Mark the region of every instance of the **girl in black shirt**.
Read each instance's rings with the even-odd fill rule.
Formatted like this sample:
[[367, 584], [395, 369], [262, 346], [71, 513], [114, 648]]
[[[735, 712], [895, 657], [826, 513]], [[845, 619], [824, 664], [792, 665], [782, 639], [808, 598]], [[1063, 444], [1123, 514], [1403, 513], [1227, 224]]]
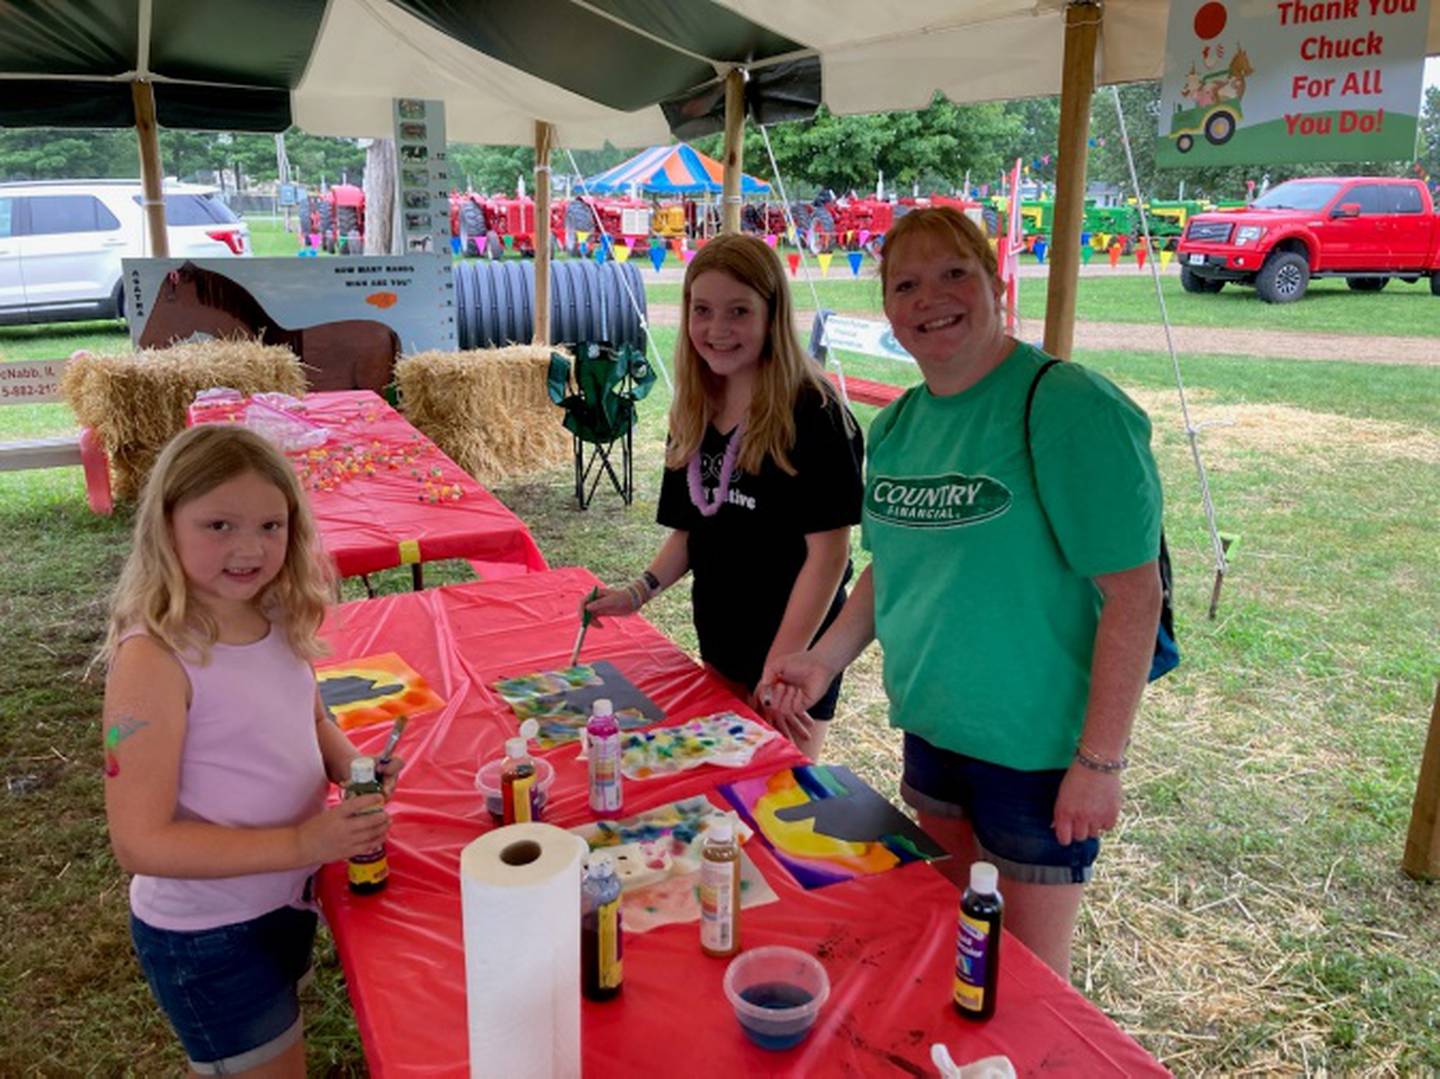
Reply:
[[[757, 237], [725, 234], [700, 249], [687, 267], [675, 360], [676, 384], [657, 521], [672, 530], [643, 574], [628, 585], [603, 589], [588, 609], [598, 615], [629, 614], [689, 572], [693, 572], [692, 608], [703, 661], [750, 698], [770, 658], [805, 648], [839, 615], [849, 574], [849, 528], [861, 518], [863, 445], [856, 421], [796, 339], [789, 289], [777, 254]], [[826, 720], [833, 716], [841, 678], [837, 676], [828, 693], [804, 715], [776, 724], [811, 759], [819, 755]]]

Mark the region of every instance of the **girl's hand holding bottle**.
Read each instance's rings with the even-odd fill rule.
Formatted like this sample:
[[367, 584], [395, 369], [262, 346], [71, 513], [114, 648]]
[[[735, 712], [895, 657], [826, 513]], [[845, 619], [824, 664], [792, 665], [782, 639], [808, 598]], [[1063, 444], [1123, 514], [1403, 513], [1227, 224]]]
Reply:
[[405, 762], [403, 758], [396, 756], [392, 756], [377, 761], [376, 772], [382, 783], [382, 790], [383, 798], [387, 801], [392, 797], [400, 773], [403, 769]]
[[384, 809], [384, 799], [379, 793], [347, 799], [302, 822], [298, 827], [299, 841], [304, 863], [325, 863], [344, 860], [373, 850], [380, 845], [389, 829], [390, 820]]

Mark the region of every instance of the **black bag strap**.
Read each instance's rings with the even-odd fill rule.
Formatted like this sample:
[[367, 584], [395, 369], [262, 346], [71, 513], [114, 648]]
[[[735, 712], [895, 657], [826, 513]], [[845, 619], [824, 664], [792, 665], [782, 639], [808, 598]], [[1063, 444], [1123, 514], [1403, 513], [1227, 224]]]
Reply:
[[1040, 490], [1031, 441], [1030, 419], [1034, 400], [1038, 386], [1043, 376], [1053, 367], [1065, 361], [1052, 357], [1042, 364], [1034, 376], [1028, 390], [1024, 411], [1024, 440], [1027, 457], [1036, 491], [1036, 501], [1053, 535], [1054, 531], [1046, 512]]

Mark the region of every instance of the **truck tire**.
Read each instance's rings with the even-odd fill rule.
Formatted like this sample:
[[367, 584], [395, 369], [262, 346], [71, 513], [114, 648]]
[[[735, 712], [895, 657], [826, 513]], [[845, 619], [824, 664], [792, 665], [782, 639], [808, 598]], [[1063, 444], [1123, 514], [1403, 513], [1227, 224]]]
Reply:
[[1181, 266], [1180, 279], [1183, 290], [1189, 293], [1202, 294], [1219, 293], [1224, 286], [1225, 281], [1206, 278], [1197, 274], [1187, 266]]
[[1440, 271], [1436, 271], [1429, 276], [1431, 295], [1440, 296]]
[[1377, 276], [1358, 276], [1354, 277], [1347, 277], [1346, 281], [1349, 289], [1358, 292], [1378, 292], [1384, 289], [1389, 281], [1389, 277]]
[[472, 253], [479, 254], [486, 232], [486, 218], [483, 208], [467, 197], [460, 203], [458, 215], [462, 250], [467, 255]]
[[1291, 251], [1278, 251], [1271, 254], [1255, 278], [1255, 288], [1260, 298], [1267, 303], [1287, 303], [1296, 301], [1303, 297], [1308, 287], [1309, 276], [1308, 261], [1304, 256]]
[[[487, 231], [484, 237], [484, 254], [487, 259], [494, 261], [504, 258], [505, 252], [504, 243], [496, 230], [491, 229]], [[477, 245], [481, 242], [477, 236]]]

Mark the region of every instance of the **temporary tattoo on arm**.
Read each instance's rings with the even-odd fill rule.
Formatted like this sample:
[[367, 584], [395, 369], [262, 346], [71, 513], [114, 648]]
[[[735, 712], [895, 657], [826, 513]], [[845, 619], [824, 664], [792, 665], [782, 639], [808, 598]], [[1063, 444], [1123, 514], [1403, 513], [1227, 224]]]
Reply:
[[121, 743], [144, 727], [149, 725], [147, 721], [140, 721], [128, 715], [119, 717], [106, 731], [104, 740], [105, 748], [105, 759], [104, 772], [107, 778], [113, 778], [119, 774], [119, 765], [113, 751]]

